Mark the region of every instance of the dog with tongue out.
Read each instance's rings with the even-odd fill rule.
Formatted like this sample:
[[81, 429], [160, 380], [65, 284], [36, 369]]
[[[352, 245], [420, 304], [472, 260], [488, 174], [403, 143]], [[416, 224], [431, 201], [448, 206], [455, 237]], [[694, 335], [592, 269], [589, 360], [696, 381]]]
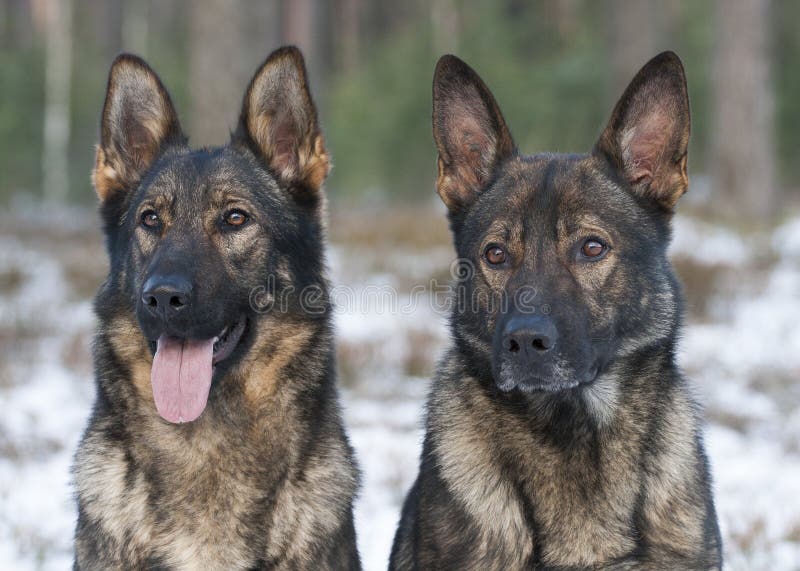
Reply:
[[141, 58], [120, 55], [111, 66], [93, 175], [110, 263], [109, 276], [96, 295], [95, 308], [99, 324], [94, 343], [96, 401], [73, 465], [79, 512], [75, 538], [75, 569], [360, 569], [353, 523], [353, 499], [359, 482], [356, 464], [343, 427], [336, 385], [334, 347], [324, 261], [324, 182], [330, 166], [300, 51], [289, 46], [275, 51], [256, 72], [246, 90], [237, 127], [223, 147], [191, 149], [169, 95], [159, 78]]

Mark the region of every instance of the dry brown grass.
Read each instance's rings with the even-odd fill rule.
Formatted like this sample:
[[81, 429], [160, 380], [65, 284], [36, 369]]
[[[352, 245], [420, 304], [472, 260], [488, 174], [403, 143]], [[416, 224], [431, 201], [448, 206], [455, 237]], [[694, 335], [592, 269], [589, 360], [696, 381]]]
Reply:
[[708, 408], [705, 412], [707, 419], [714, 423], [722, 425], [737, 431], [742, 434], [746, 434], [751, 425], [751, 419], [744, 415], [739, 415], [730, 411], [713, 408]]
[[11, 367], [9, 361], [4, 355], [0, 354], [0, 390], [8, 389], [14, 385], [14, 376], [13, 367]]
[[378, 348], [375, 343], [363, 342], [349, 342], [340, 338], [337, 342], [337, 349], [338, 379], [341, 385], [348, 388], [354, 388], [358, 386], [363, 377], [366, 367], [377, 360]]
[[[434, 333], [424, 329], [401, 329], [388, 341], [384, 338], [352, 340], [343, 337], [337, 340], [337, 354], [340, 384], [348, 388], [369, 389], [381, 372], [389, 369], [402, 372], [403, 376], [429, 378], [432, 374], [441, 351], [441, 341]], [[399, 362], [394, 358], [391, 363], [384, 362], [387, 341], [403, 349], [399, 356]]]
[[451, 239], [444, 211], [427, 204], [410, 206], [388, 205], [384, 208], [344, 208], [332, 209], [329, 222], [330, 236], [335, 243], [359, 246], [370, 246], [388, 253], [397, 248], [423, 251], [427, 248], [450, 245]]
[[748, 523], [744, 529], [739, 531], [730, 531], [729, 540], [735, 543], [741, 553], [751, 553], [762, 543], [766, 540], [767, 525], [763, 518], [756, 518]]
[[[37, 349], [36, 342], [47, 332], [47, 324], [28, 320], [16, 319], [0, 323], [0, 365], [13, 361], [19, 361], [34, 355]], [[0, 373], [0, 380], [4, 377]]]
[[691, 259], [683, 258], [677, 258], [673, 260], [673, 265], [680, 280], [683, 285], [683, 292], [687, 305], [687, 310], [691, 318], [696, 321], [705, 321], [709, 318], [710, 305], [712, 301], [719, 292], [720, 280], [731, 270], [727, 267], [716, 265], [711, 266], [700, 264]]
[[788, 541], [800, 544], [800, 521], [793, 524], [785, 535], [785, 539]]
[[38, 438], [29, 438], [25, 440], [11, 440], [5, 433], [0, 433], [0, 457], [14, 462], [27, 461], [32, 461], [44, 459], [63, 449], [63, 443], [57, 441], [52, 439]]
[[408, 346], [408, 350], [404, 357], [403, 370], [405, 375], [415, 377], [431, 377], [438, 357], [439, 338], [429, 330], [409, 330], [406, 335]]
[[800, 407], [800, 383], [797, 382], [800, 377], [800, 370], [788, 370], [770, 366], [767, 362], [750, 381], [750, 386], [757, 391], [765, 393], [775, 400], [782, 412], [788, 413]]
[[16, 294], [24, 281], [24, 274], [17, 268], [9, 268], [0, 271], [0, 295], [11, 296]]
[[91, 333], [87, 331], [84, 331], [72, 334], [64, 341], [61, 350], [61, 362], [71, 371], [76, 373], [82, 377], [88, 378], [92, 375], [93, 367], [91, 353]]
[[[80, 253], [80, 259], [68, 259], [72, 256], [67, 256], [63, 268], [66, 281], [69, 288], [70, 298], [75, 300], [88, 299], [92, 298], [107, 275], [108, 266], [104, 252]], [[76, 253], [71, 254], [77, 258]]]
[[[99, 218], [92, 210], [71, 210], [67, 220], [48, 220], [49, 213], [43, 213], [41, 218], [31, 218], [31, 212], [17, 216], [0, 216], [0, 235], [12, 236], [21, 243], [34, 250], [38, 250], [60, 261], [67, 282], [58, 287], [66, 287], [71, 300], [87, 299], [92, 297], [107, 273], [107, 258], [104, 248]], [[7, 277], [0, 274], [0, 295], [10, 295], [16, 279], [25, 279], [18, 270]]]

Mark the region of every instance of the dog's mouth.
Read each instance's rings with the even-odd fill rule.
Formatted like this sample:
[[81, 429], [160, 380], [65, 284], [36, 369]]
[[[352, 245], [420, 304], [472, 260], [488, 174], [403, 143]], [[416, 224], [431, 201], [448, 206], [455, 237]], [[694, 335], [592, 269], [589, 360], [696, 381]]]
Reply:
[[247, 320], [243, 316], [235, 323], [226, 327], [215, 337], [213, 346], [212, 363], [214, 365], [223, 361], [231, 355], [238, 345], [244, 333]]
[[190, 422], [198, 418], [206, 407], [215, 366], [229, 357], [240, 343], [247, 324], [246, 318], [242, 317], [235, 323], [225, 327], [218, 335], [210, 339], [193, 340], [161, 335], [156, 343], [151, 374], [151, 380], [156, 408], [161, 417], [169, 422], [176, 423]]
[[498, 388], [503, 392], [507, 393], [516, 390], [526, 394], [539, 393], [556, 393], [592, 384], [601, 373], [601, 367], [599, 362], [596, 362], [583, 374], [577, 377], [564, 378], [560, 379], [548, 379], [535, 376], [529, 376], [522, 379], [505, 379], [498, 383]]

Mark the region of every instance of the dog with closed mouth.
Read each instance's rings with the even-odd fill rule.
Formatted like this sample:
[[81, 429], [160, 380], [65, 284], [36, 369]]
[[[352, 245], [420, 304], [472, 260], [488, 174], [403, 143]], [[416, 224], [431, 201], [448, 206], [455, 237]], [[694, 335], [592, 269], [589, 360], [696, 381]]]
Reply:
[[480, 77], [458, 57], [444, 56], [437, 65], [433, 86], [433, 131], [439, 157], [438, 192], [447, 207], [456, 251], [465, 269], [456, 279], [457, 298], [469, 304], [454, 304], [451, 319], [452, 345], [437, 370], [427, 407], [426, 432], [418, 477], [405, 501], [392, 552], [390, 570], [456, 569], [460, 570], [577, 569], [697, 570], [721, 568], [721, 545], [702, 437], [701, 414], [674, 359], [682, 312], [680, 288], [667, 257], [673, 208], [688, 186], [687, 165], [690, 119], [685, 73], [677, 55], [665, 51], [644, 66], [625, 91], [590, 154], [520, 154], [494, 98]]
[[[343, 426], [336, 385], [334, 347], [324, 259], [324, 183], [330, 164], [308, 87], [303, 59], [296, 47], [276, 50], [256, 72], [245, 94], [238, 126], [226, 146], [191, 150], [168, 93], [155, 73], [138, 57], [122, 54], [111, 67], [93, 176], [111, 267], [94, 303], [99, 323], [94, 342], [96, 401], [74, 463], [78, 508], [74, 568], [81, 570], [135, 569], [218, 570], [291, 569], [360, 569], [353, 520], [353, 500], [358, 484], [358, 471]], [[309, 311], [299, 293], [317, 291], [315, 306]]]

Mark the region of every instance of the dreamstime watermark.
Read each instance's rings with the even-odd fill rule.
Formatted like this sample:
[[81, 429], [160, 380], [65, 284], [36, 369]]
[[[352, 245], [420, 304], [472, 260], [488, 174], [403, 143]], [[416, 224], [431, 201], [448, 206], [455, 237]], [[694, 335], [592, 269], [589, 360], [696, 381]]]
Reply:
[[273, 275], [268, 276], [265, 285], [254, 288], [250, 294], [250, 306], [257, 313], [301, 311], [311, 315], [321, 315], [331, 310], [336, 313], [349, 314], [382, 314], [413, 315], [421, 307], [426, 305], [436, 313], [442, 314], [476, 312], [503, 313], [513, 308], [522, 313], [550, 314], [551, 306], [541, 302], [539, 291], [533, 286], [525, 285], [508, 292], [504, 289], [498, 292], [486, 286], [474, 286], [473, 279], [476, 269], [470, 260], [457, 259], [450, 267], [451, 280], [445, 283], [433, 278], [424, 284], [416, 284], [405, 292], [390, 284], [369, 284], [362, 287], [335, 285], [326, 289], [318, 285], [307, 286], [299, 289], [291, 285], [279, 285], [279, 280]]

